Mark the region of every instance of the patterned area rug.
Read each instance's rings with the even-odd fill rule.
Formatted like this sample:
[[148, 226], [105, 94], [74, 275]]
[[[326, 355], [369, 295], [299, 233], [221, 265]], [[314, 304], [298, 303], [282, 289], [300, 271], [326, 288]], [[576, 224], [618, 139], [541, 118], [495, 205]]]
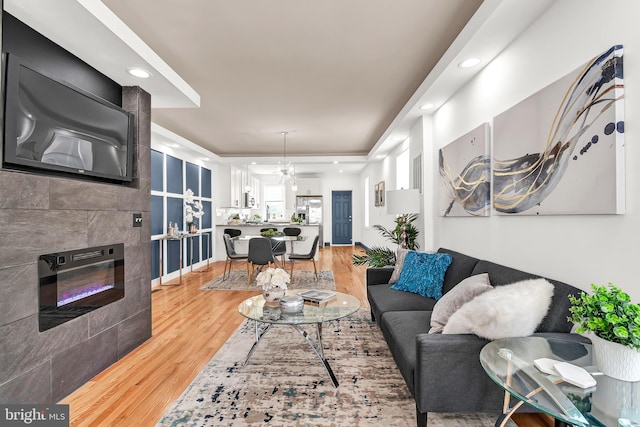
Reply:
[[[309, 270], [294, 270], [293, 280], [288, 287], [291, 289], [302, 289], [306, 288], [317, 289], [325, 289], [336, 290], [333, 272], [330, 270], [322, 270], [318, 271], [318, 277], [319, 279], [316, 283], [314, 272]], [[248, 283], [246, 270], [232, 270], [229, 278], [223, 281], [222, 275], [218, 276], [199, 289], [203, 290], [259, 290], [254, 279], [250, 285]]]
[[[341, 386], [334, 388], [324, 368], [304, 339], [292, 327], [276, 326], [264, 336], [247, 366], [241, 366], [254, 339], [254, 323], [246, 320], [229, 339], [157, 424], [162, 427], [213, 426], [415, 426], [415, 405], [378, 327], [369, 320], [369, 310], [361, 310], [352, 316], [325, 324], [323, 330], [324, 351]], [[429, 414], [428, 427], [492, 427], [498, 416], [474, 414]], [[305, 328], [314, 338], [316, 333], [310, 328]]]

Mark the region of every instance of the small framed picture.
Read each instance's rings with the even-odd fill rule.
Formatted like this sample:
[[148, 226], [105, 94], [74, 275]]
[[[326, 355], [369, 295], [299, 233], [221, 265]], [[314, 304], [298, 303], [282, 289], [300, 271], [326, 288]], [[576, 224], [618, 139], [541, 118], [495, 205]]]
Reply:
[[374, 206], [379, 206], [379, 184], [376, 184], [374, 187]]
[[385, 183], [386, 182], [382, 181], [377, 184], [378, 191], [377, 204], [376, 206], [385, 206]]

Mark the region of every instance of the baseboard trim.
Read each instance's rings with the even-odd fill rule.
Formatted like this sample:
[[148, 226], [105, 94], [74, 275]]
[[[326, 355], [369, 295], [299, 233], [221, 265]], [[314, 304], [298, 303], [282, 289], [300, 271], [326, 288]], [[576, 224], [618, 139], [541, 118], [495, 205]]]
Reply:
[[355, 242], [354, 246], [359, 246], [363, 248], [365, 251], [369, 251], [370, 250], [364, 243], [360, 242]]

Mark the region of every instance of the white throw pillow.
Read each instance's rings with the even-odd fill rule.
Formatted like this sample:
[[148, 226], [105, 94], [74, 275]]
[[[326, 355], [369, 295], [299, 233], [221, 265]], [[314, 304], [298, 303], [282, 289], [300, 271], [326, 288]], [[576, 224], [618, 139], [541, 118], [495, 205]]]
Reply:
[[493, 289], [478, 296], [464, 305], [452, 315], [443, 330], [443, 334], [461, 334], [472, 333], [491, 340], [509, 337], [517, 337], [528, 336], [534, 333], [537, 327], [545, 316], [549, 308], [555, 287], [545, 279], [531, 279], [504, 286], [498, 286]]
[[431, 328], [428, 333], [441, 333], [451, 316], [466, 303], [470, 301], [477, 296], [493, 289], [490, 282], [488, 273], [477, 274], [466, 278], [456, 285], [439, 300], [438, 300], [433, 309], [430, 321]]

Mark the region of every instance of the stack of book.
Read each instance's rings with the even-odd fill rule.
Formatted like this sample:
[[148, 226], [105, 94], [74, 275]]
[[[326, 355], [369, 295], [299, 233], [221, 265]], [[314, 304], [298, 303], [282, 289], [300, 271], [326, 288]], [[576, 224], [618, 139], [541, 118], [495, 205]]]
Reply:
[[297, 294], [302, 297], [305, 302], [309, 302], [317, 304], [327, 301], [336, 296], [335, 292], [325, 291], [318, 291], [312, 290], [314, 291], [307, 291]]

